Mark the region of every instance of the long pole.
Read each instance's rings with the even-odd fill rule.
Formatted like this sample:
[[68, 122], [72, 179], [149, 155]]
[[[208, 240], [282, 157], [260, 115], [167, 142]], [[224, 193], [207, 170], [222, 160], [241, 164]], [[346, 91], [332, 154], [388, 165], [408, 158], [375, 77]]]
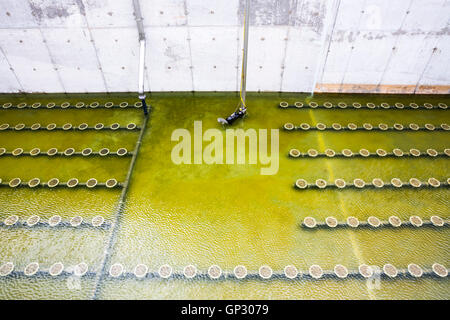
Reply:
[[143, 105], [144, 113], [146, 116], [148, 113], [147, 107], [145, 99], [146, 98], [144, 84], [145, 59], [146, 44], [146, 40], [142, 14], [141, 12], [139, 0], [133, 0], [135, 18], [139, 35], [139, 43], [140, 47], [139, 60], [138, 88], [138, 96]]
[[246, 87], [247, 67], [248, 45], [248, 34], [249, 30], [250, 14], [250, 1], [252, 0], [246, 0], [246, 5], [244, 17], [244, 37], [243, 58], [242, 62], [241, 85], [241, 102], [244, 106], [245, 108], [246, 94]]

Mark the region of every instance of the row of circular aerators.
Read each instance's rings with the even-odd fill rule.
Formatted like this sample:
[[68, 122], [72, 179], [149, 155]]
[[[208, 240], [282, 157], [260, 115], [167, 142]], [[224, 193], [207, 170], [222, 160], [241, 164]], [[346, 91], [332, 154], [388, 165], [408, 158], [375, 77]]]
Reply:
[[446, 109], [448, 108], [447, 104], [443, 103], [438, 103], [436, 107], [430, 103], [424, 103], [422, 107], [415, 103], [410, 103], [406, 106], [402, 103], [398, 102], [391, 106], [389, 103], [381, 103], [379, 106], [371, 102], [367, 103], [364, 105], [358, 102], [354, 102], [350, 105], [344, 102], [340, 102], [336, 105], [330, 102], [325, 102], [321, 105], [315, 102], [309, 102], [306, 106], [301, 102], [296, 102], [292, 105], [285, 101], [279, 102], [279, 107], [284, 108], [294, 107], [295, 108], [325, 108], [329, 109], [337, 107], [343, 109], [348, 108], [361, 109], [359, 108], [375, 109], [379, 108], [384, 109], [405, 109], [403, 108], [412, 109], [417, 109], [421, 108], [426, 109], [432, 109], [437, 108], [442, 109]]
[[49, 148], [46, 152], [42, 152], [39, 148], [33, 148], [28, 152], [24, 152], [23, 148], [17, 148], [9, 152], [4, 148], [0, 148], [0, 156], [5, 155], [19, 156], [24, 155], [34, 156], [43, 155], [51, 156], [60, 155], [68, 156], [77, 155], [87, 156], [94, 155], [98, 155], [102, 156], [113, 155], [118, 156], [133, 155], [125, 148], [119, 148], [116, 152], [112, 152], [107, 148], [102, 148], [97, 152], [93, 152], [92, 148], [86, 148], [77, 153], [74, 148], [67, 148], [62, 152], [58, 152], [58, 148]]
[[436, 215], [431, 216], [429, 221], [424, 221], [418, 216], [411, 216], [408, 221], [401, 221], [400, 217], [394, 216], [390, 216], [387, 221], [382, 221], [378, 218], [374, 216], [370, 216], [366, 222], [359, 221], [358, 218], [352, 216], [347, 218], [345, 222], [340, 222], [334, 217], [330, 216], [325, 219], [325, 223], [318, 223], [315, 218], [311, 217], [306, 217], [303, 221], [302, 226], [309, 228], [324, 227], [334, 228], [338, 227], [345, 227], [347, 226], [353, 228], [369, 226], [374, 228], [392, 226], [392, 227], [409, 226], [420, 227], [426, 225], [430, 225], [438, 227], [448, 226], [448, 220], [447, 222], [442, 218]]
[[78, 178], [72, 178], [65, 182], [60, 182], [58, 178], [53, 178], [45, 182], [41, 183], [40, 178], [34, 178], [25, 183], [19, 178], [15, 178], [11, 179], [8, 183], [2, 181], [0, 177], [0, 185], [8, 186], [14, 188], [21, 186], [27, 186], [31, 188], [37, 187], [37, 186], [53, 188], [58, 186], [62, 186], [72, 188], [78, 186], [84, 186], [89, 188], [93, 188], [97, 186], [104, 186], [108, 188], [120, 187], [123, 185], [113, 178], [109, 179], [104, 183], [100, 183], [94, 178], [90, 178], [84, 183], [79, 182]]
[[[119, 263], [114, 263], [109, 270], [109, 276], [116, 278], [123, 276], [132, 275], [138, 278], [142, 278], [146, 277], [153, 278], [180, 278], [184, 277], [190, 279], [197, 277], [204, 278], [207, 276], [211, 279], [228, 278], [243, 279], [247, 277], [254, 278], [259, 277], [263, 279], [278, 278], [296, 279], [305, 278], [319, 279], [323, 277], [335, 277], [343, 279], [349, 276], [354, 277], [371, 278], [377, 276], [385, 276], [389, 278], [394, 278], [400, 275], [419, 278], [425, 275], [443, 278], [448, 276], [448, 270], [443, 264], [435, 263], [431, 266], [431, 270], [427, 269], [422, 269], [419, 265], [412, 263], [408, 265], [406, 270], [398, 270], [393, 264], [385, 264], [382, 269], [377, 266], [370, 266], [366, 264], [361, 264], [356, 271], [350, 271], [343, 265], [339, 264], [335, 265], [333, 271], [325, 271], [318, 265], [311, 265], [306, 273], [298, 269], [293, 265], [287, 265], [282, 272], [274, 273], [270, 266], [264, 265], [259, 268], [258, 273], [249, 274], [246, 267], [242, 265], [236, 266], [232, 273], [224, 273], [218, 265], [213, 265], [209, 267], [207, 273], [198, 273], [197, 268], [193, 265], [185, 266], [182, 273], [174, 274], [171, 266], [166, 264], [161, 266], [157, 272], [149, 272], [148, 266], [144, 264], [139, 264], [135, 266], [131, 274], [125, 272], [123, 265]], [[75, 266], [71, 266], [65, 269], [63, 263], [57, 262], [51, 265], [49, 269], [42, 271], [52, 276], [60, 276], [65, 270], [66, 275], [84, 276], [89, 271], [88, 265], [83, 262]], [[26, 276], [32, 276], [38, 273], [40, 267], [38, 262], [32, 262], [26, 266], [22, 273]], [[0, 266], [0, 276], [8, 276], [13, 272], [15, 267], [12, 262], [6, 262]]]
[[[131, 106], [128, 102], [122, 102], [117, 105], [113, 102], [107, 102], [102, 105], [99, 102], [95, 101], [88, 104], [83, 102], [79, 102], [72, 104], [69, 102], [64, 102], [58, 105], [54, 102], [50, 102], [45, 105], [39, 102], [34, 103], [30, 105], [24, 102], [16, 105], [10, 102], [4, 103], [2, 106], [3, 109], [16, 108], [22, 109], [25, 108], [31, 108], [35, 109], [40, 108], [60, 108], [64, 109], [69, 108], [82, 108], [86, 107], [95, 108], [102, 107], [107, 108], [111, 108], [115, 107], [124, 108]], [[142, 107], [142, 102], [138, 101], [133, 104], [134, 107], [138, 108]]]
[[333, 123], [330, 127], [322, 123], [318, 123], [314, 126], [312, 126], [307, 123], [301, 123], [298, 127], [291, 123], [285, 123], [283, 128], [288, 131], [297, 130], [301, 130], [305, 131], [314, 130], [324, 131], [324, 130], [347, 131], [359, 131], [363, 130], [370, 131], [374, 130], [377, 131], [386, 131], [390, 130], [401, 131], [405, 130], [412, 131], [426, 130], [431, 131], [440, 130], [449, 131], [450, 127], [447, 123], [443, 123], [438, 126], [433, 125], [428, 123], [421, 127], [415, 123], [411, 123], [407, 125], [396, 123], [391, 127], [385, 123], [381, 123], [375, 126], [369, 123], [365, 123], [360, 127], [353, 123], [349, 123], [345, 126], [338, 123]]
[[450, 156], [450, 149], [446, 148], [443, 152], [439, 152], [435, 149], [429, 148], [424, 152], [422, 152], [416, 148], [412, 148], [406, 153], [402, 150], [398, 148], [393, 149], [392, 152], [388, 152], [382, 148], [378, 148], [373, 154], [368, 150], [364, 148], [355, 153], [349, 149], [343, 149], [340, 153], [328, 148], [323, 153], [319, 153], [316, 149], [308, 149], [306, 153], [302, 153], [297, 149], [294, 148], [289, 150], [289, 156], [294, 158], [305, 157], [309, 157], [313, 158], [318, 157], [336, 157], [334, 156], [353, 157], [357, 156], [364, 157], [371, 157], [375, 156], [379, 157], [394, 156], [398, 157], [409, 156], [417, 157], [422, 156], [428, 156], [432, 157], [443, 156]]
[[[41, 220], [40, 216], [36, 215], [31, 216], [24, 222], [20, 222], [18, 215], [12, 215], [5, 218], [3, 222], [4, 226], [26, 226], [31, 227], [39, 225], [47, 225], [51, 227], [61, 226], [59, 225], [67, 226], [69, 225], [73, 227], [77, 227], [83, 224], [83, 220], [82, 216], [75, 216], [70, 219], [69, 223], [63, 222], [61, 216], [55, 215], [49, 218], [47, 222]], [[98, 215], [92, 218], [90, 224], [94, 227], [101, 227], [105, 221], [103, 217]], [[84, 223], [84, 224], [88, 225], [90, 223]]]
[[392, 186], [396, 188], [407, 187], [412, 187], [416, 188], [425, 187], [431, 187], [435, 188], [443, 186], [450, 186], [450, 177], [445, 181], [440, 181], [435, 178], [431, 177], [426, 181], [421, 181], [416, 178], [410, 178], [408, 182], [404, 182], [397, 178], [392, 178], [389, 183], [385, 183], [382, 179], [378, 178], [374, 178], [371, 183], [366, 183], [363, 179], [357, 178], [353, 180], [353, 183], [348, 183], [343, 179], [336, 179], [333, 184], [328, 184], [326, 180], [322, 179], [317, 179], [314, 184], [310, 183], [303, 179], [299, 179], [295, 182], [295, 186], [300, 189], [315, 188], [322, 189], [328, 187], [335, 187], [340, 189], [348, 187], [362, 188], [369, 187], [381, 188], [384, 187], [390, 187]]
[[90, 126], [86, 123], [82, 123], [75, 127], [72, 123], [67, 123], [60, 127], [58, 127], [55, 123], [51, 123], [45, 126], [43, 126], [39, 123], [32, 124], [29, 128], [23, 123], [16, 124], [15, 126], [11, 126], [6, 123], [0, 125], [0, 131], [8, 130], [13, 130], [17, 131], [24, 130], [29, 130], [33, 131], [40, 130], [45, 130], [49, 131], [56, 130], [62, 130], [66, 131], [71, 130], [81, 130], [79, 131], [88, 130], [114, 130], [123, 129], [132, 130], [139, 129], [135, 123], [128, 123], [125, 127], [121, 127], [119, 123], [114, 123], [106, 127], [103, 123], [98, 123], [93, 126]]

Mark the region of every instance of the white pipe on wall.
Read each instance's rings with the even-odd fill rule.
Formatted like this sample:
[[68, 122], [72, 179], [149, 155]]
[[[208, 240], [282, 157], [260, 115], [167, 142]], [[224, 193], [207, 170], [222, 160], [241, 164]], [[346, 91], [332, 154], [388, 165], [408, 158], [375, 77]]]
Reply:
[[139, 58], [138, 89], [139, 99], [143, 100], [146, 98], [144, 85], [145, 57], [146, 43], [145, 32], [143, 24], [143, 18], [141, 13], [139, 0], [133, 0], [134, 12], [138, 30], [139, 34], [139, 39], [140, 49]]

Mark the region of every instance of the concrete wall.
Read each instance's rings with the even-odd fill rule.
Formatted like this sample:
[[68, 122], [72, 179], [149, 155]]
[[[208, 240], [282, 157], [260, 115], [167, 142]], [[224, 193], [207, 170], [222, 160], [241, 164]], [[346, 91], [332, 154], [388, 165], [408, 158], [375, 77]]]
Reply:
[[[248, 90], [308, 92], [315, 88], [319, 91], [394, 92], [450, 92], [449, 52], [450, 48], [449, 33], [450, 0], [252, 0], [249, 43]], [[0, 0], [0, 92], [119, 92], [137, 90], [138, 36], [133, 14], [132, 0]], [[140, 0], [148, 42], [147, 53], [146, 88], [151, 91], [239, 91], [244, 0]]]

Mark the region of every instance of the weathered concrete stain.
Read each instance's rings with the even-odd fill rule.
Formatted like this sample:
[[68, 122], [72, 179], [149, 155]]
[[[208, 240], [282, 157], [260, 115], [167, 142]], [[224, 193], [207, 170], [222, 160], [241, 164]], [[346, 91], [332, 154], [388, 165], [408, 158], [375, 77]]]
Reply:
[[80, 14], [85, 15], [85, 8], [82, 0], [29, 0], [29, 3], [32, 15], [35, 17], [38, 22], [48, 19], [64, 18], [70, 16], [74, 14]]

